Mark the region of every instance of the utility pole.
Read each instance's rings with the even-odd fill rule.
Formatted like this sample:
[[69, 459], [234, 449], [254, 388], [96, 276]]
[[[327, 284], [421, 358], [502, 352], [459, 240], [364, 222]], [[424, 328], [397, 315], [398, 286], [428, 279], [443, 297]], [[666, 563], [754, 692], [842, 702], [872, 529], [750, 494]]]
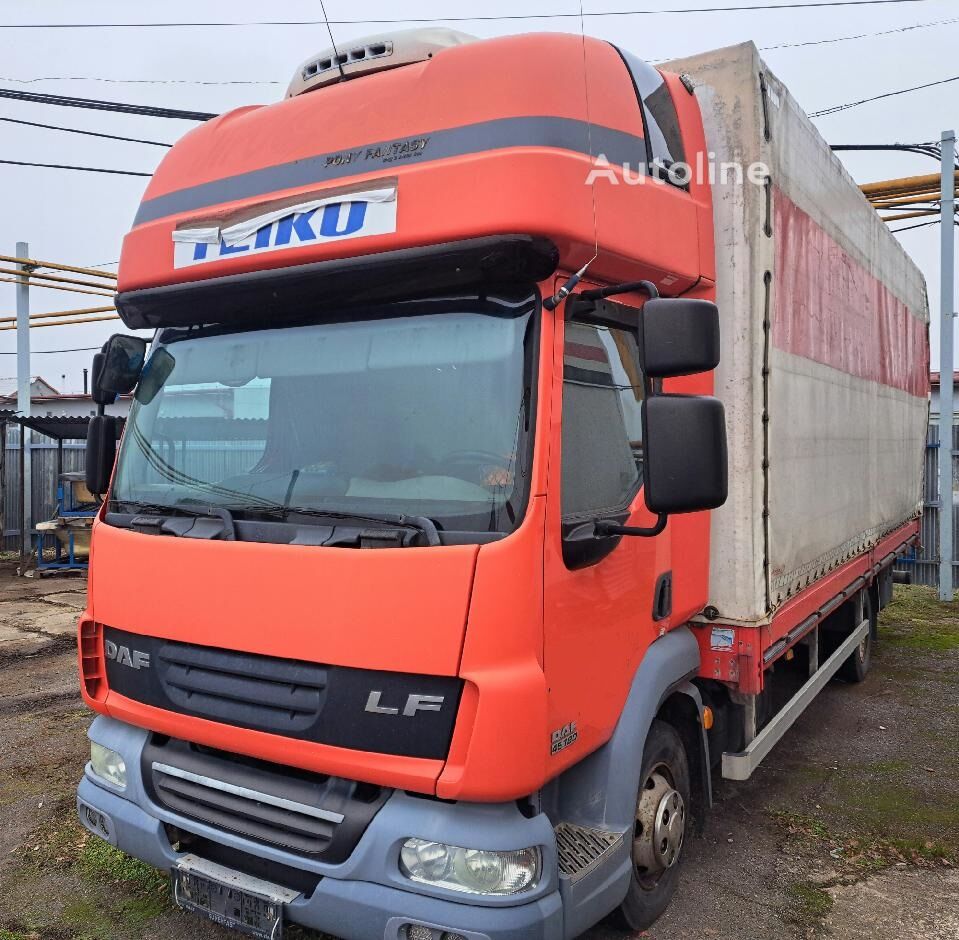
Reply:
[[954, 596], [953, 577], [953, 504], [954, 475], [953, 470], [954, 375], [955, 257], [955, 158], [956, 132], [943, 131], [941, 139], [942, 180], [941, 185], [941, 321], [940, 354], [939, 459], [939, 555], [940, 559], [939, 600], [951, 602]]
[[[31, 376], [29, 302], [29, 282], [27, 276], [20, 276], [16, 287], [17, 347], [17, 410], [20, 418], [29, 418], [31, 414]], [[20, 505], [21, 567], [31, 552], [32, 502], [32, 488], [31, 477], [32, 461], [29, 446], [31, 435], [29, 429], [20, 425], [20, 453], [21, 475]], [[19, 241], [16, 245], [16, 258], [29, 259], [29, 245]], [[17, 263], [17, 269], [25, 274], [31, 273], [31, 266], [24, 263]]]

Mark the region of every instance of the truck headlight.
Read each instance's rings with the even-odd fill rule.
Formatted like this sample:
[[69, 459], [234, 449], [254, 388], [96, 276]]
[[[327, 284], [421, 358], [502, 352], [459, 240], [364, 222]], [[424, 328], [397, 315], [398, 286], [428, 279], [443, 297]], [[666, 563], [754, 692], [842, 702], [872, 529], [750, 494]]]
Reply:
[[511, 895], [530, 889], [538, 883], [541, 867], [541, 854], [539, 848], [534, 847], [513, 851], [500, 852], [465, 848], [410, 837], [402, 846], [400, 858], [400, 867], [403, 874], [413, 881], [463, 892], [488, 895]]
[[125, 763], [120, 754], [95, 742], [91, 742], [91, 768], [97, 776], [117, 787], [125, 788], [127, 780]]

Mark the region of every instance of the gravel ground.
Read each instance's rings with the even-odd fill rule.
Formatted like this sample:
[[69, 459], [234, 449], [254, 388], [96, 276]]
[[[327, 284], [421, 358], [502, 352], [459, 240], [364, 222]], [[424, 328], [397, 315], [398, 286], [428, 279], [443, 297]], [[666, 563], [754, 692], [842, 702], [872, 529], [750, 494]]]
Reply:
[[[857, 687], [834, 683], [810, 708], [754, 776], [746, 784], [716, 780], [716, 804], [703, 836], [688, 843], [682, 885], [669, 912], [647, 935], [657, 940], [797, 938], [835, 937], [841, 940], [959, 940], [959, 757], [955, 729], [959, 721], [959, 607], [939, 604], [932, 593], [920, 588], [898, 588], [895, 603], [882, 615], [880, 648], [867, 681]], [[15, 579], [9, 566], [0, 565], [0, 707], [5, 727], [0, 739], [0, 940], [211, 940], [236, 936], [170, 907], [166, 876], [121, 855], [85, 833], [74, 820], [73, 791], [88, 750], [84, 733], [90, 719], [76, 690], [73, 629], [84, 599], [83, 581]], [[609, 940], [620, 935], [603, 925], [588, 933], [589, 940]], [[304, 932], [288, 931], [295, 940], [307, 940]]]

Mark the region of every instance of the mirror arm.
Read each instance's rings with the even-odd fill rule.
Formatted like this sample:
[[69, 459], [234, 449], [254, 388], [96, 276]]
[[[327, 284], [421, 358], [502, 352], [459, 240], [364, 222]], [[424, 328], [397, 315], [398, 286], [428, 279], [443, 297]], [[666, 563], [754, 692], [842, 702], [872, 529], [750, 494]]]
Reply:
[[594, 525], [595, 534], [600, 537], [607, 536], [625, 536], [654, 537], [663, 532], [667, 524], [668, 518], [667, 514], [661, 513], [653, 526], [648, 528], [622, 525], [606, 520], [595, 520]]
[[659, 298], [660, 294], [656, 285], [649, 281], [642, 280], [640, 281], [619, 283], [605, 287], [582, 291], [578, 296], [584, 300], [600, 300], [605, 298], [622, 294], [643, 291], [652, 299]]

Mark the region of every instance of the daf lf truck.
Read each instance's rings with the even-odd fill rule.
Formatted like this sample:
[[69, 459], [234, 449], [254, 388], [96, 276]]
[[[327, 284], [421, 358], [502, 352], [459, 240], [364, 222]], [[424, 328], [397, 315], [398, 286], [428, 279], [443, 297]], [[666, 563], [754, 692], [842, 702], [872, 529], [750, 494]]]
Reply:
[[[917, 540], [928, 381], [927, 305], [923, 278], [782, 84], [748, 43], [655, 68], [610, 42], [553, 33], [481, 40], [433, 28], [378, 36], [311, 57], [297, 70], [284, 101], [228, 112], [195, 128], [174, 146], [152, 177], [123, 248], [116, 306], [131, 334], [114, 336], [96, 357], [87, 482], [103, 499], [93, 532], [88, 605], [78, 624], [81, 692], [96, 716], [76, 805], [84, 826], [123, 851], [170, 872], [176, 903], [245, 934], [275, 940], [293, 923], [352, 940], [556, 940], [576, 937], [610, 914], [628, 929], [647, 928], [669, 904], [720, 776], [744, 781], [829, 680], [865, 677], [896, 556]], [[114, 397], [135, 393], [118, 449]]]

